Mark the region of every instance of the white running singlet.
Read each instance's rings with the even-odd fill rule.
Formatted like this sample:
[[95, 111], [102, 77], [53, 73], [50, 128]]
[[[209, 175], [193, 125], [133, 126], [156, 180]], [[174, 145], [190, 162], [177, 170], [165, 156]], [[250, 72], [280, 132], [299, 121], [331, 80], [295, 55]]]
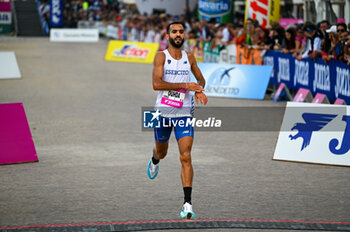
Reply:
[[[193, 105], [193, 98], [192, 94], [184, 89], [180, 89], [178, 90], [173, 90], [157, 91], [157, 98], [155, 106], [155, 109], [160, 111], [163, 117], [192, 117]], [[164, 50], [165, 57], [163, 77], [163, 81], [171, 83], [189, 83], [190, 81], [191, 66], [186, 52], [182, 50], [182, 55], [181, 59], [177, 60], [172, 57], [168, 51], [169, 50]]]

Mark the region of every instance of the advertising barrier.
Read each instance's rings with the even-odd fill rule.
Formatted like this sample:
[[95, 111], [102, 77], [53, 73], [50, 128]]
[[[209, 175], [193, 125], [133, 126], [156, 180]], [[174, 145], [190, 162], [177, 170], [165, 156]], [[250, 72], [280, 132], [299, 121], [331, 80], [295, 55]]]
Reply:
[[12, 32], [12, 23], [11, 6], [11, 2], [4, 2], [0, 1], [0, 34], [6, 34]]
[[[264, 98], [267, 87], [272, 69], [272, 66], [243, 65], [224, 64], [202, 63], [198, 63], [198, 67], [199, 67], [206, 81], [205, 92], [206, 96], [223, 97], [237, 98], [254, 99], [262, 99]], [[196, 82], [195, 78], [192, 74], [191, 81]]]
[[251, 49], [243, 46], [243, 47], [238, 46], [236, 50], [237, 54], [236, 55], [236, 63], [239, 64], [262, 65], [262, 59], [261, 57], [262, 51], [263, 50]]
[[282, 82], [290, 89], [299, 90], [299, 88], [309, 89], [313, 96], [317, 93], [325, 94], [330, 101], [333, 101], [337, 98], [344, 99], [349, 105], [350, 101], [350, 70], [345, 63], [333, 60], [332, 60], [326, 65], [322, 59], [313, 60], [309, 59], [298, 60], [292, 57], [290, 53], [284, 54], [286, 53], [271, 51], [267, 51], [263, 62], [270, 65], [273, 61], [274, 71], [274, 76], [271, 78], [270, 83], [276, 85]]
[[51, 29], [50, 32], [50, 41], [53, 42], [98, 42], [99, 38], [99, 33], [97, 29]]
[[50, 26], [53, 27], [62, 27], [63, 25], [63, 0], [50, 0]]
[[109, 43], [107, 51], [106, 50], [105, 60], [113, 61], [130, 62], [143, 63], [147, 63], [152, 64], [157, 51], [158, 51], [159, 43], [150, 43], [136, 42], [124, 41], [110, 40]]
[[339, 105], [333, 105], [306, 103], [287, 102], [287, 104], [273, 159], [278, 160], [292, 161], [313, 163], [350, 166], [350, 107]]

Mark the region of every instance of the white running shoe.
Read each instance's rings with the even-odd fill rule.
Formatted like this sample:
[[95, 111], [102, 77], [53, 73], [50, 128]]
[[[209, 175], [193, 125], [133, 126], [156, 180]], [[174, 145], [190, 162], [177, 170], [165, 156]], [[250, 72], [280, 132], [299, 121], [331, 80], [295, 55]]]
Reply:
[[192, 205], [190, 203], [186, 202], [183, 206], [181, 213], [180, 212], [180, 217], [183, 219], [193, 219], [191, 220], [195, 219], [195, 215], [192, 209]]
[[155, 165], [154, 163], [153, 165], [152, 159], [152, 157], [148, 164], [147, 171], [148, 177], [151, 179], [157, 178], [155, 177], [158, 175], [159, 169], [159, 163]]

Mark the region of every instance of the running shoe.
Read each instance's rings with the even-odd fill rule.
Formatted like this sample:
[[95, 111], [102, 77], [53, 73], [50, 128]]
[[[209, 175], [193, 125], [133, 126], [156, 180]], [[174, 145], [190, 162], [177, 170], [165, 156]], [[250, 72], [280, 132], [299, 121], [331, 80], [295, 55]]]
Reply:
[[158, 176], [159, 168], [159, 163], [155, 165], [154, 163], [153, 165], [152, 159], [152, 157], [148, 164], [147, 173], [149, 178], [152, 179], [156, 178], [157, 174]]
[[192, 209], [192, 205], [190, 203], [186, 202], [183, 206], [181, 213], [180, 212], [180, 217], [183, 219], [193, 219], [191, 220], [195, 219], [195, 215]]

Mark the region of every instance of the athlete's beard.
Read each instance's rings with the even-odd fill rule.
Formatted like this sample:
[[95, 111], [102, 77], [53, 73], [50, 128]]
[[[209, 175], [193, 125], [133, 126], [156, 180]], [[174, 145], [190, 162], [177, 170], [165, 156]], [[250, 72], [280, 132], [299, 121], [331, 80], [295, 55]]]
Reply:
[[181, 48], [184, 42], [184, 39], [182, 39], [180, 43], [176, 43], [175, 40], [175, 39], [179, 38], [181, 39], [181, 37], [176, 37], [174, 40], [173, 38], [169, 38], [169, 42], [172, 43], [170, 44], [176, 48]]

